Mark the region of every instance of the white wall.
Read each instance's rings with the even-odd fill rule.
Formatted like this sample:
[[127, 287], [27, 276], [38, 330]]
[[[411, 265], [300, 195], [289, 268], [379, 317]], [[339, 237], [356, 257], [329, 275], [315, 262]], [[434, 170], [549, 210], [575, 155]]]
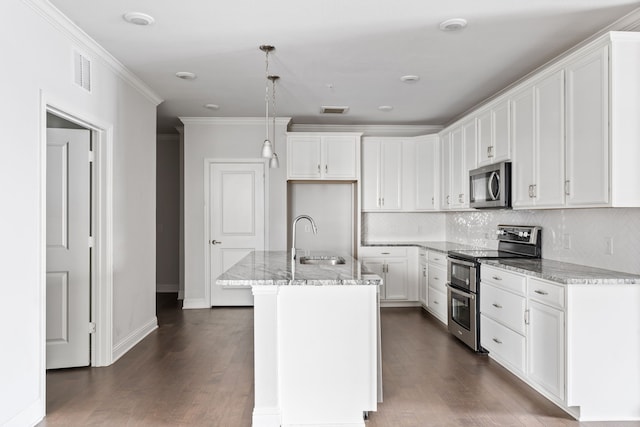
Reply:
[[45, 414], [44, 361], [44, 282], [45, 272], [42, 195], [44, 191], [41, 166], [43, 159], [41, 133], [46, 126], [40, 95], [90, 122], [113, 126], [113, 262], [113, 343], [115, 348], [143, 326], [155, 320], [155, 102], [140, 90], [136, 90], [94, 54], [89, 45], [80, 46], [93, 59], [93, 91], [90, 95], [74, 85], [71, 72], [73, 47], [81, 43], [81, 38], [72, 40], [35, 9], [37, 5], [50, 6], [40, 1], [3, 0], [0, 4], [0, 48], [3, 64], [0, 81], [0, 115], [3, 133], [0, 161], [0, 199], [3, 207], [0, 211], [0, 268], [2, 272], [0, 299], [5, 304], [0, 313], [0, 397], [0, 425], [33, 425]]
[[[201, 308], [210, 307], [210, 302], [206, 298], [205, 259], [205, 243], [207, 239], [204, 229], [204, 159], [260, 159], [261, 147], [264, 140], [264, 118], [181, 118], [184, 124], [184, 279], [184, 308]], [[286, 129], [289, 118], [278, 118], [276, 124], [276, 151], [280, 159], [280, 169], [266, 169], [269, 176], [268, 202], [269, 206], [269, 221], [266, 227], [269, 231], [268, 250], [286, 250]]]
[[178, 134], [157, 135], [156, 170], [156, 261], [156, 292], [179, 292], [179, 245], [180, 189], [180, 138]]

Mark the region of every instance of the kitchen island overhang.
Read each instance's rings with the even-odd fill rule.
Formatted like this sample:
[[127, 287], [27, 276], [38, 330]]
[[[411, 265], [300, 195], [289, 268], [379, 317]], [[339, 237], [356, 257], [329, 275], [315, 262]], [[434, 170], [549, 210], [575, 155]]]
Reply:
[[379, 338], [378, 285], [382, 284], [381, 278], [364, 270], [360, 262], [349, 256], [342, 256], [346, 263], [335, 265], [318, 265], [300, 264], [299, 259], [292, 261], [289, 253], [282, 251], [255, 251], [245, 257], [217, 279], [216, 284], [224, 287], [251, 286], [254, 297], [254, 365], [255, 397], [253, 417], [253, 427], [263, 427], [301, 425], [337, 425], [364, 426], [364, 414], [377, 409], [378, 396]]

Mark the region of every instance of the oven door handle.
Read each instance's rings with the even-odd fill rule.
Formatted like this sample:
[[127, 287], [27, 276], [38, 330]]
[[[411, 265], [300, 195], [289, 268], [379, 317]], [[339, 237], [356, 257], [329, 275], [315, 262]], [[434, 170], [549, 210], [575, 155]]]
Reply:
[[450, 285], [452, 284], [448, 283], [446, 285], [449, 290], [453, 293], [469, 298], [472, 300], [475, 300], [475, 294], [462, 291]]
[[458, 258], [447, 257], [450, 262], [453, 263], [466, 266], [469, 267], [476, 267], [476, 264], [472, 262], [465, 261], [457, 259]]

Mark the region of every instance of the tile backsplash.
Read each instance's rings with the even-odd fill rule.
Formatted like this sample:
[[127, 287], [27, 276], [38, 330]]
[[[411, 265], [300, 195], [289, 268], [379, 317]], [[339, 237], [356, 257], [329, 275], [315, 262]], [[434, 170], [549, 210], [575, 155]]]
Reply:
[[446, 220], [446, 213], [362, 213], [362, 230], [363, 242], [386, 242], [409, 241], [441, 241], [445, 240]]
[[[636, 274], [640, 274], [640, 208], [604, 208], [598, 209], [526, 210], [481, 210], [465, 212], [439, 213], [375, 213], [363, 214], [363, 242], [383, 241], [421, 241], [444, 240], [491, 248], [496, 248], [498, 244], [495, 233], [498, 224], [525, 225], [538, 225], [542, 227], [542, 254], [544, 258]], [[607, 254], [609, 242], [612, 243], [613, 254]]]

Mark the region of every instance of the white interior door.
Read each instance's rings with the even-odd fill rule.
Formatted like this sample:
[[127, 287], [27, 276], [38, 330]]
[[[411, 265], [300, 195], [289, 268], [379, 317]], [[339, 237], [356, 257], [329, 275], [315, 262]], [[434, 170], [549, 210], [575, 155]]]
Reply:
[[90, 255], [89, 248], [90, 226], [90, 168], [89, 163], [90, 131], [77, 129], [47, 129], [47, 176], [46, 289], [46, 349], [47, 369], [86, 366], [90, 365], [90, 346], [89, 333], [90, 311]]
[[264, 186], [264, 163], [211, 163], [209, 171], [209, 239], [211, 275], [210, 282], [212, 306], [253, 305], [253, 296], [249, 287], [243, 289], [221, 287], [215, 284], [216, 278], [250, 252], [264, 250], [265, 233]]

